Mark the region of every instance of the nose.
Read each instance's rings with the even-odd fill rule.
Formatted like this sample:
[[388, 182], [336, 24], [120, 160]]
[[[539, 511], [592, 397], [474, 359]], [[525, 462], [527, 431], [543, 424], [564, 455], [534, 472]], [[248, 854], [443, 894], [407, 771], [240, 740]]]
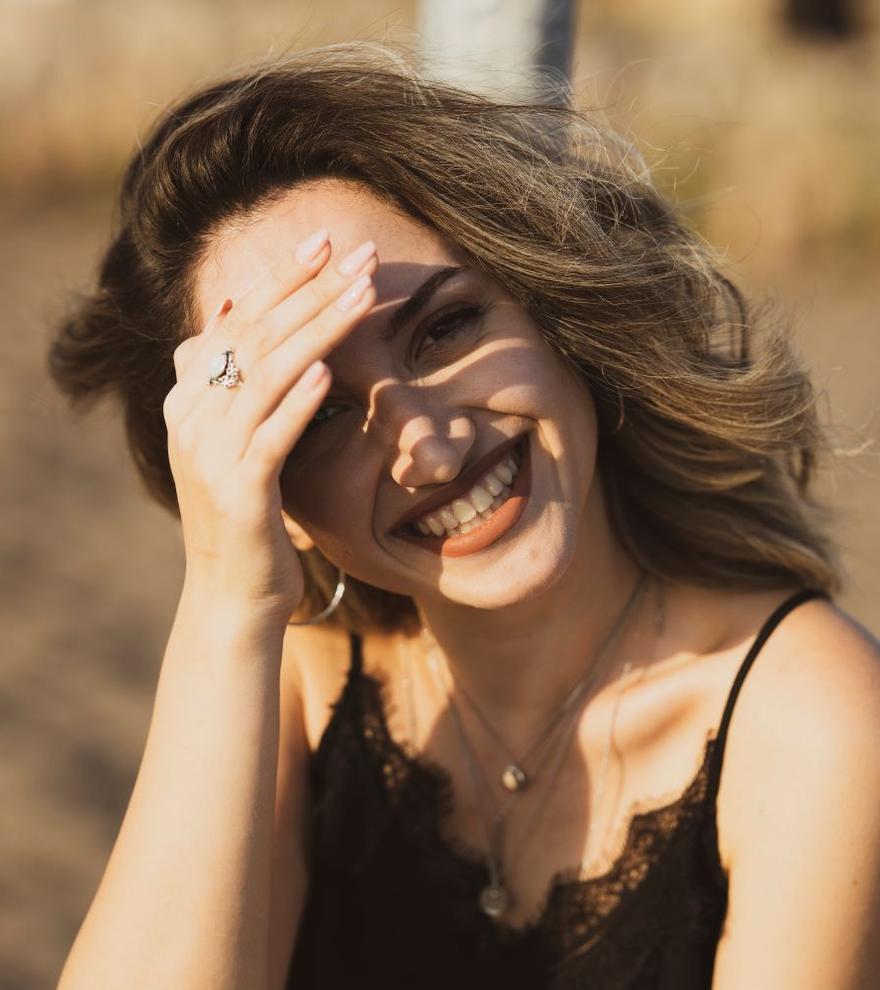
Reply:
[[448, 483], [460, 473], [475, 439], [475, 427], [470, 417], [458, 412], [439, 400], [431, 401], [420, 386], [384, 383], [374, 394], [373, 408], [368, 420], [368, 429], [379, 431], [391, 452], [390, 472], [395, 482], [402, 487], [415, 489], [423, 486]]

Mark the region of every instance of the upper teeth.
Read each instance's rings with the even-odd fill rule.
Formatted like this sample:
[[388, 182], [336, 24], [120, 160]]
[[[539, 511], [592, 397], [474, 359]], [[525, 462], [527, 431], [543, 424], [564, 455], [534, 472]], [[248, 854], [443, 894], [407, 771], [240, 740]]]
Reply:
[[485, 474], [471, 489], [465, 496], [457, 498], [415, 521], [415, 525], [422, 534], [441, 536], [449, 532], [465, 531], [477, 525], [477, 515], [487, 516], [504, 501], [510, 492], [510, 487], [520, 468], [515, 457], [511, 454]]

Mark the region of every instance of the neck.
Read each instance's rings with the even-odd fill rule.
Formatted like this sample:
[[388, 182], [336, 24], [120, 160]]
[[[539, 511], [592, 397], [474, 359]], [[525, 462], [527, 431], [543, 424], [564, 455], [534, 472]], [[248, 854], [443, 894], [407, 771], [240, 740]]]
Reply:
[[652, 595], [651, 581], [646, 581], [606, 657], [599, 655], [642, 575], [641, 569], [614, 539], [609, 526], [603, 525], [604, 513], [598, 511], [599, 519], [583, 520], [571, 564], [552, 586], [526, 601], [495, 609], [478, 609], [439, 599], [417, 602], [422, 623], [445, 658], [453, 681], [461, 686], [509, 739], [527, 738], [556, 710], [571, 689], [601, 658], [603, 670], [584, 695], [584, 704], [614, 679], [628, 658], [638, 664], [644, 649], [650, 646]]

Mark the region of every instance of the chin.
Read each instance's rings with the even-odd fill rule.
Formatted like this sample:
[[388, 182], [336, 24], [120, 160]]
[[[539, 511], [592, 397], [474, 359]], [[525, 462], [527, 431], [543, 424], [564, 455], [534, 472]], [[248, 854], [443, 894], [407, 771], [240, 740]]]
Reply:
[[528, 545], [512, 549], [491, 563], [486, 562], [476, 574], [467, 575], [452, 569], [441, 575], [438, 583], [440, 593], [448, 600], [479, 609], [498, 609], [516, 606], [539, 597], [552, 589], [567, 571], [574, 557], [575, 543], [572, 535], [557, 531], [555, 537], [528, 541]]

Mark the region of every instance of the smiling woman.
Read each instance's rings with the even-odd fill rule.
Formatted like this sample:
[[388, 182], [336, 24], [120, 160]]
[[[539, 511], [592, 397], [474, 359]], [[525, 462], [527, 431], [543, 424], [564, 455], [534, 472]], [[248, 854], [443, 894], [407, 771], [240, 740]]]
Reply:
[[[151, 493], [181, 518], [188, 565], [140, 773], [110, 864], [64, 969], [63, 990], [91, 987], [582, 987], [659, 990], [761, 986], [867, 988], [868, 940], [852, 934], [880, 901], [876, 885], [852, 880], [880, 839], [880, 775], [834, 793], [858, 839], [813, 900], [795, 882], [825, 851], [806, 829], [759, 884], [762, 857], [796, 817], [810, 818], [842, 766], [869, 762], [880, 698], [876, 645], [827, 599], [841, 587], [827, 509], [814, 499], [811, 478], [827, 447], [810, 382], [782, 328], [760, 327], [705, 245], [658, 195], [631, 147], [570, 106], [504, 105], [420, 78], [406, 59], [383, 47], [356, 44], [285, 57], [205, 88], [164, 114], [125, 172], [117, 229], [94, 290], [59, 328], [49, 356], [54, 381], [79, 405], [109, 393], [121, 403], [132, 455]], [[760, 947], [784, 910], [764, 915], [765, 881], [811, 927], [820, 900], [840, 907], [812, 952], [768, 957]], [[773, 785], [797, 779], [805, 725], [824, 774], [777, 803]], [[786, 746], [765, 716], [784, 699]], [[733, 704], [760, 650], [730, 737]]]

